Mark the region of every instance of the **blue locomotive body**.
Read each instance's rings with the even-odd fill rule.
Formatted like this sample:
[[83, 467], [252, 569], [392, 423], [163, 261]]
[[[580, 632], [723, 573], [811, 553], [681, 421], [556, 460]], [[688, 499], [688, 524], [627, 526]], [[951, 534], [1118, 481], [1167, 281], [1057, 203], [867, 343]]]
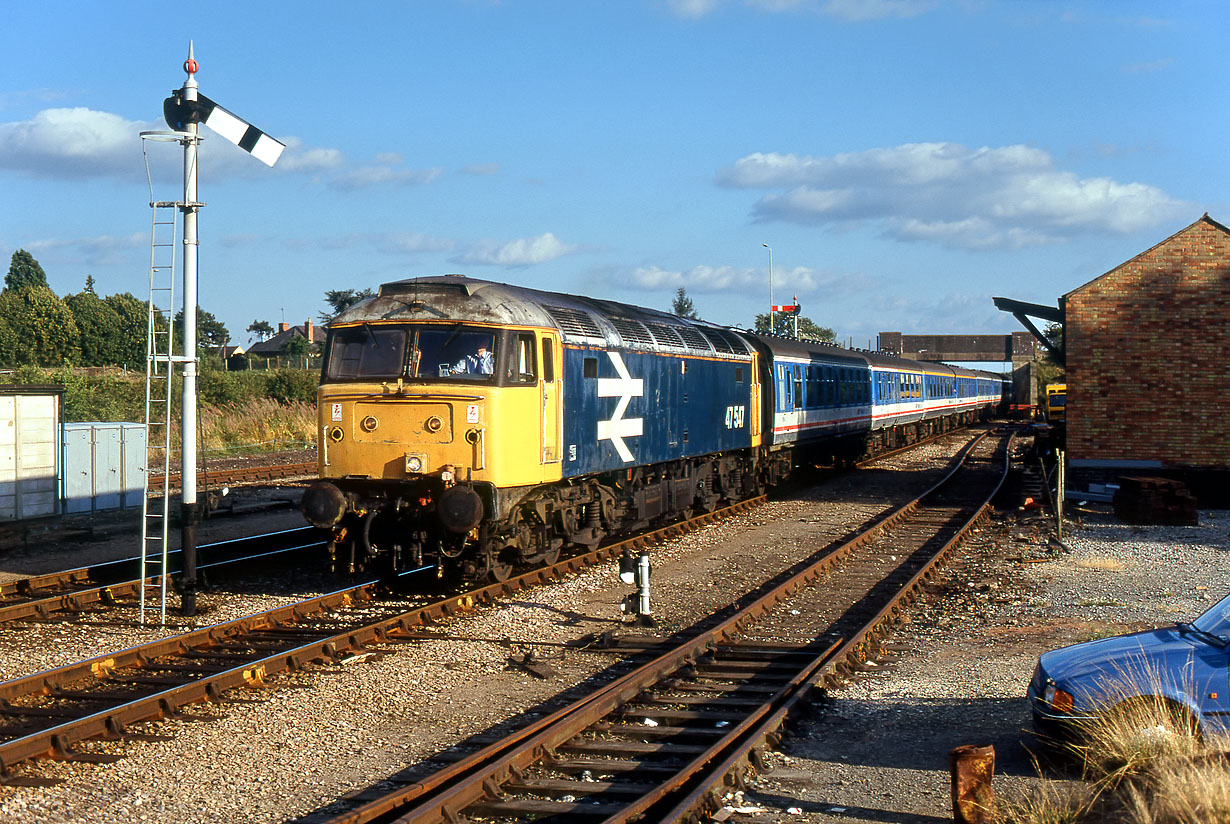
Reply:
[[750, 352], [721, 359], [612, 348], [564, 348], [564, 396], [563, 477], [572, 477], [702, 456], [751, 447], [749, 412], [753, 381]]

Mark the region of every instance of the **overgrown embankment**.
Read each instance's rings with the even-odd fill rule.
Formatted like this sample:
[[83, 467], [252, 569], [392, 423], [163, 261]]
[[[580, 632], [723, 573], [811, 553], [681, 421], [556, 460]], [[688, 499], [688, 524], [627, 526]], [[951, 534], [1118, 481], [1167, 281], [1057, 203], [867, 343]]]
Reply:
[[[284, 369], [280, 370], [231, 372], [204, 370], [198, 378], [200, 450], [208, 453], [225, 454], [283, 450], [315, 445], [317, 372]], [[25, 366], [1, 377], [3, 383], [63, 385], [65, 421], [145, 421], [145, 375], [117, 368], [69, 368], [47, 369]], [[178, 378], [172, 392], [173, 445], [177, 447], [180, 391]]]

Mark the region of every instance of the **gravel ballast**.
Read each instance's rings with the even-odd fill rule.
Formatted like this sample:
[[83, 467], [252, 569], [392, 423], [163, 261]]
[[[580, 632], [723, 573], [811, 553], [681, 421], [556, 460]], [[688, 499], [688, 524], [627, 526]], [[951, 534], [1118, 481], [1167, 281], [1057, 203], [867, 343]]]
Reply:
[[[912, 648], [892, 670], [833, 691], [772, 758], [779, 769], [761, 776], [743, 801], [764, 811], [732, 814], [735, 821], [949, 821], [947, 752], [957, 745], [995, 743], [1008, 783], [1025, 781], [1030, 772], [1021, 744], [1027, 713], [1022, 695], [1038, 652], [1095, 632], [1118, 631], [1192, 616], [1223, 593], [1229, 514], [1202, 511], [1200, 527], [1122, 528], [1106, 515], [1090, 513], [1065, 542], [1072, 553], [1047, 546], [1045, 525], [1029, 512], [982, 531], [892, 640]], [[65, 780], [52, 788], [0, 788], [0, 821], [282, 822], [307, 814], [444, 750], [516, 713], [528, 711], [611, 665], [608, 654], [540, 647], [535, 655], [561, 673], [557, 679], [538, 680], [508, 661], [526, 650], [484, 640], [435, 640], [397, 648], [391, 654], [296, 674], [285, 680], [305, 688], [254, 691], [244, 701], [191, 709], [209, 722], [165, 721], [141, 729], [172, 734], [171, 740], [89, 744], [90, 749], [124, 754], [114, 765], [38, 762], [26, 772]], [[911, 468], [937, 466], [960, 445], [953, 440], [829, 482], [686, 536], [655, 551], [655, 612], [662, 635], [680, 629], [882, 510], [903, 485], [930, 485]], [[440, 627], [464, 638], [565, 641], [621, 625], [618, 603], [626, 591], [609, 564]], [[78, 630], [48, 626], [24, 633], [0, 628], [4, 678], [28, 672], [37, 661], [85, 658]], [[116, 628], [96, 634], [91, 655], [133, 644], [137, 637]]]

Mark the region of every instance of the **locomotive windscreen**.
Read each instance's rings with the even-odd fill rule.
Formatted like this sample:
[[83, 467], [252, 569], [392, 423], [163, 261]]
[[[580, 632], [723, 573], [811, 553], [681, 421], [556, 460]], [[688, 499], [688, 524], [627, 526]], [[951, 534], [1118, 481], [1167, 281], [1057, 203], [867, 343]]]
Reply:
[[457, 324], [398, 326], [364, 325], [331, 329], [332, 339], [325, 377], [331, 380], [387, 379], [402, 377], [417, 380], [451, 380], [486, 381], [492, 378], [496, 355], [496, 337], [491, 331]]

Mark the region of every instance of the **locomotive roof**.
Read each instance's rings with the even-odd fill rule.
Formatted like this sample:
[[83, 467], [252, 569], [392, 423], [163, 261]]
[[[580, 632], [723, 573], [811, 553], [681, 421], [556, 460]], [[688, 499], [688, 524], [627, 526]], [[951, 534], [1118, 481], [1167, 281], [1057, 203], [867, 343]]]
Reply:
[[793, 357], [811, 360], [825, 359], [845, 363], [851, 366], [867, 366], [867, 360], [864, 353], [829, 344], [812, 341], [792, 339], [741, 331], [740, 334], [756, 339], [776, 356]]
[[548, 327], [558, 329], [565, 343], [603, 347], [626, 348], [748, 360], [751, 355], [743, 339], [720, 326], [684, 318], [666, 312], [621, 303], [469, 278], [461, 274], [406, 279], [381, 285], [378, 295], [363, 301], [337, 315], [329, 325], [409, 321], [430, 322], [469, 322], [499, 325]]

